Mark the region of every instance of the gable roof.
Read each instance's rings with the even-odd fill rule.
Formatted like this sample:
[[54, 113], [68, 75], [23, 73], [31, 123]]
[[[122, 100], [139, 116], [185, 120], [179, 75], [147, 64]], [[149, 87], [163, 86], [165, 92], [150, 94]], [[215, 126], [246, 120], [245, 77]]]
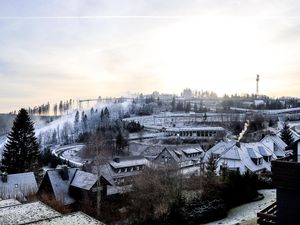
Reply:
[[36, 180], [33, 172], [26, 172], [28, 173], [23, 173], [13, 174], [7, 175], [7, 182], [3, 182], [0, 178], [0, 196], [2, 199], [17, 198], [23, 199], [30, 194], [34, 194], [37, 192], [38, 188]]
[[[200, 158], [204, 156], [204, 152], [201, 147], [195, 148], [196, 147], [186, 148], [182, 148], [175, 146], [168, 146], [170, 147], [165, 147], [157, 156], [155, 159], [155, 160], [159, 158], [162, 153], [166, 152], [178, 163], [182, 163], [193, 160], [200, 160]], [[196, 153], [200, 154], [200, 155], [189, 157], [193, 154], [194, 154]], [[183, 167], [183, 164], [182, 165]]]
[[69, 187], [73, 177], [74, 177], [74, 175], [77, 170], [76, 168], [68, 168], [69, 179], [67, 180], [63, 180], [61, 176], [60, 171], [56, 169], [47, 171], [46, 174], [49, 178], [50, 183], [55, 196], [56, 200], [62, 201], [65, 205], [73, 204], [75, 201], [75, 199], [70, 196], [69, 193]]
[[239, 152], [240, 149], [236, 146], [231, 147], [233, 148], [228, 149], [224, 152], [225, 153], [221, 155], [220, 158], [225, 159], [240, 160], [241, 158]]
[[98, 179], [97, 180], [97, 175], [90, 173], [82, 171], [77, 170], [72, 181], [70, 185], [76, 187], [81, 188], [79, 189], [89, 190], [94, 186]]
[[250, 171], [255, 172], [261, 171], [266, 169], [266, 170], [270, 171], [271, 162], [263, 160], [262, 164], [256, 165], [251, 159], [263, 159], [263, 156], [271, 156], [271, 159], [275, 159], [277, 158], [273, 151], [271, 150], [261, 142], [247, 143], [241, 143], [240, 142], [238, 146], [235, 141], [228, 141], [230, 142], [221, 141], [213, 147], [207, 151], [204, 160], [206, 162], [210, 154], [217, 154], [219, 157], [217, 162], [220, 163], [225, 162], [234, 167], [240, 167], [240, 172], [245, 172], [245, 168], [249, 169]]

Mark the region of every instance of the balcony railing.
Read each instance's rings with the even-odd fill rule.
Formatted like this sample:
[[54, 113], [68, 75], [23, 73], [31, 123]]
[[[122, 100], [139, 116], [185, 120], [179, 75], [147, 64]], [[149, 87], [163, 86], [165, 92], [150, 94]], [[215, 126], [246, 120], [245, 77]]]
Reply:
[[285, 157], [271, 162], [272, 166], [272, 178], [273, 182], [277, 188], [283, 188], [288, 189], [299, 190], [300, 188], [300, 163], [295, 161], [293, 157]]
[[275, 225], [276, 223], [277, 206], [276, 202], [274, 203], [263, 210], [261, 212], [257, 213], [257, 218], [258, 216], [257, 223], [260, 225]]

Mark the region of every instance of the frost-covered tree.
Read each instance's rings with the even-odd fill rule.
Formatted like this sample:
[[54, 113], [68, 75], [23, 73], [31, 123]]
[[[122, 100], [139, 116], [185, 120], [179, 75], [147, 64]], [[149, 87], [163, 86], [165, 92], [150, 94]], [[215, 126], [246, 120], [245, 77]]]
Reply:
[[39, 146], [37, 142], [37, 138], [35, 137], [35, 133], [33, 123], [30, 118], [26, 110], [25, 109], [21, 109], [16, 117], [11, 131], [8, 136], [8, 140], [5, 146], [4, 151], [2, 157], [2, 164], [5, 166], [8, 173], [19, 173], [29, 171], [37, 171], [38, 167], [39, 153]]
[[76, 136], [76, 138], [79, 134], [79, 111], [76, 111], [75, 117], [74, 120], [74, 132]]

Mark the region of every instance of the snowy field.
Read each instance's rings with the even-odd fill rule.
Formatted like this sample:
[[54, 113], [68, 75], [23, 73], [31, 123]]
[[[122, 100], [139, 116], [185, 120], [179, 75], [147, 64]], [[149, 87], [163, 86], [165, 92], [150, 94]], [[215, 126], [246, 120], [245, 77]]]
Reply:
[[262, 210], [276, 201], [276, 189], [271, 189], [267, 190], [261, 190], [258, 192], [264, 195], [264, 199], [260, 201], [248, 203], [241, 206], [239, 206], [230, 210], [227, 217], [224, 219], [217, 221], [205, 224], [206, 225], [233, 225], [238, 224], [257, 217], [257, 213]]

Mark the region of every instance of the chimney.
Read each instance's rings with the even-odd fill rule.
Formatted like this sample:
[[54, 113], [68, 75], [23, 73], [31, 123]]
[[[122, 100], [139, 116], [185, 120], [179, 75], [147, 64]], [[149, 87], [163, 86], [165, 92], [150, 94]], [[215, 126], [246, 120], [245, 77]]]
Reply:
[[119, 163], [120, 162], [120, 158], [119, 157], [115, 157], [114, 160], [114, 162]]
[[7, 175], [9, 175], [5, 172], [4, 171], [1, 175], [1, 179], [3, 183], [7, 183], [7, 179], [8, 179]]
[[67, 165], [62, 165], [61, 176], [63, 180], [69, 180], [68, 168]]

